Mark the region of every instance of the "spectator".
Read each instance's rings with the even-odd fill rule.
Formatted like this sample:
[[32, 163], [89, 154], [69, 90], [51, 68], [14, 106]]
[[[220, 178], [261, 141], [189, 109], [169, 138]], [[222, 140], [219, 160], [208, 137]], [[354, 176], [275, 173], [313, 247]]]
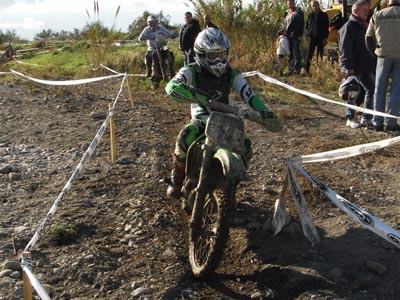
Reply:
[[12, 59], [16, 54], [16, 53], [10, 42], [9, 42], [6, 48], [5, 49], [4, 55], [3, 56], [7, 59]]
[[162, 78], [162, 74], [159, 63], [155, 63], [154, 55], [157, 55], [156, 51], [157, 47], [157, 41], [164, 40], [165, 42], [165, 38], [173, 38], [177, 37], [177, 34], [171, 32], [162, 25], [158, 24], [158, 20], [156, 16], [150, 15], [147, 19], [148, 26], [144, 28], [138, 38], [139, 41], [143, 41], [147, 40], [147, 45], [148, 47], [145, 56], [146, 73], [146, 77], [151, 78], [152, 84], [152, 89], [157, 89]]
[[[366, 36], [366, 45], [371, 54], [375, 53], [377, 57], [376, 76], [374, 98], [374, 110], [381, 112], [385, 112], [386, 100], [386, 95], [389, 79], [391, 80], [390, 95], [388, 106], [388, 114], [399, 116], [400, 98], [400, 31], [400, 0], [388, 0], [388, 7], [374, 13], [370, 21]], [[383, 126], [384, 118], [380, 116], [374, 115], [372, 122], [376, 131], [399, 131], [400, 127], [395, 118], [387, 118], [385, 128]]]
[[283, 64], [286, 59], [290, 56], [289, 41], [284, 30], [280, 29], [282, 30], [278, 30], [277, 34], [276, 47], [277, 47], [276, 56], [277, 61], [276, 62], [276, 76], [282, 76], [283, 74], [283, 69], [285, 68], [284, 64]]
[[[373, 72], [375, 63], [374, 58], [367, 49], [365, 43], [365, 35], [367, 27], [366, 19], [369, 11], [369, 3], [362, 1], [357, 1], [352, 6], [352, 12], [347, 22], [343, 25], [339, 31], [339, 41], [341, 70], [344, 78], [355, 75], [363, 89], [365, 90], [364, 107], [368, 109], [373, 109], [373, 104], [374, 79]], [[353, 128], [357, 128], [361, 126], [368, 126], [372, 125], [372, 115], [364, 113], [361, 119], [361, 123], [359, 123], [354, 110], [347, 108], [346, 115], [347, 120], [345, 125]], [[348, 103], [351, 104], [355, 104], [349, 96]]]
[[213, 22], [212, 24], [211, 16], [207, 14], [205, 15], [204, 15], [203, 19], [205, 24], [204, 28], [206, 28], [210, 27], [218, 29], [218, 28]]
[[305, 65], [305, 71], [309, 74], [311, 61], [316, 47], [317, 49], [317, 63], [320, 56], [322, 62], [323, 55], [323, 51], [324, 47], [327, 43], [327, 39], [329, 34], [329, 19], [327, 13], [322, 11], [320, 8], [320, 5], [318, 1], [312, 1], [312, 12], [308, 16], [306, 24], [306, 33], [309, 38], [309, 41], [307, 53]]
[[283, 22], [283, 28], [286, 32], [289, 40], [290, 54], [289, 61], [290, 59], [290, 73], [300, 74], [302, 63], [301, 53], [300, 46], [304, 28], [304, 14], [299, 6], [297, 8], [294, 0], [287, 0], [288, 9], [285, 14]]
[[198, 19], [197, 21], [195, 18], [194, 20], [191, 12], [185, 12], [185, 24], [182, 28], [179, 35], [180, 39], [180, 48], [184, 56], [184, 66], [194, 62], [194, 58], [195, 54], [193, 48], [194, 43], [196, 38], [198, 34], [201, 31]]

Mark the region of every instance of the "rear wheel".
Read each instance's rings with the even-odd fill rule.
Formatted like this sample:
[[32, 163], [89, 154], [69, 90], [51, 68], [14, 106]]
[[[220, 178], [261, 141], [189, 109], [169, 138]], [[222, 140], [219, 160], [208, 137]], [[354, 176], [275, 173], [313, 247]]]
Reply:
[[195, 205], [192, 215], [192, 221], [190, 225], [189, 259], [193, 274], [197, 277], [204, 279], [214, 271], [217, 267], [224, 251], [229, 234], [229, 223], [231, 206], [234, 201], [236, 187], [234, 183], [225, 179], [221, 189], [211, 185], [204, 198], [204, 206]]

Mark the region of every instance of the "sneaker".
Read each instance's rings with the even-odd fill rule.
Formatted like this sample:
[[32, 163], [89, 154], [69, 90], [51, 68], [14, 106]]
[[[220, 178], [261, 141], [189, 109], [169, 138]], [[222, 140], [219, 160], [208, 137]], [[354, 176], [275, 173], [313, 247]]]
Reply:
[[363, 118], [362, 116], [361, 121], [360, 123], [362, 127], [368, 127], [372, 126], [372, 119], [366, 119], [364, 116]]
[[355, 118], [351, 119], [347, 119], [346, 124], [346, 126], [350, 127], [354, 129], [359, 128], [360, 126], [360, 125], [357, 119]]
[[394, 125], [385, 125], [385, 131], [400, 131], [400, 125], [396, 124]]

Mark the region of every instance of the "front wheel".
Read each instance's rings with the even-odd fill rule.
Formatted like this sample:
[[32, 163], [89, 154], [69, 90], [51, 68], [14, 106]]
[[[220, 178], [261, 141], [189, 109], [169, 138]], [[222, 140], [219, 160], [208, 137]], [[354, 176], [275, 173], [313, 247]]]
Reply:
[[217, 267], [221, 258], [227, 242], [229, 234], [229, 223], [231, 208], [234, 201], [236, 187], [235, 183], [224, 180], [223, 188], [210, 187], [204, 197], [203, 206], [195, 205], [192, 214], [192, 220], [190, 226], [189, 255], [189, 259], [193, 274], [198, 278], [204, 279], [214, 271]]

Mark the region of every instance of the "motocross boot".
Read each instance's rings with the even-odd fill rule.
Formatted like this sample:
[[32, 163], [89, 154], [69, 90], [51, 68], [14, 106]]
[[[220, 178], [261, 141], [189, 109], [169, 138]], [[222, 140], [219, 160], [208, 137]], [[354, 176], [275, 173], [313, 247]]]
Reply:
[[171, 175], [171, 180], [167, 189], [167, 197], [171, 199], [172, 198], [180, 198], [180, 197], [182, 193], [182, 188], [183, 182], [185, 178], [185, 162], [179, 162], [175, 155], [173, 155], [173, 169]]

